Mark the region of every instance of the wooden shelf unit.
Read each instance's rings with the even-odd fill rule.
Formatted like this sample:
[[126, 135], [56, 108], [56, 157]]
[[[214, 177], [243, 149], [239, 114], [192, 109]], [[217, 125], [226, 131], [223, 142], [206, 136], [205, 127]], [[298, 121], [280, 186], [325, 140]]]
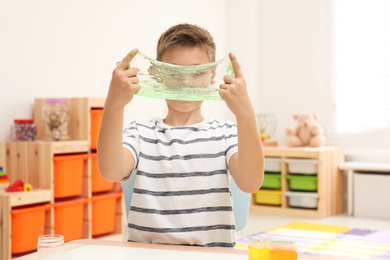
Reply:
[[[90, 109], [103, 108], [105, 99], [101, 98], [67, 98], [68, 110], [71, 116], [70, 123], [70, 132], [72, 140], [66, 141], [45, 141], [23, 142], [6, 142], [0, 143], [0, 166], [3, 166], [11, 184], [17, 179], [20, 179], [31, 184], [33, 188], [33, 192], [25, 192], [9, 193], [2, 191], [0, 193], [0, 222], [1, 226], [0, 241], [0, 254], [2, 260], [12, 259], [11, 250], [12, 239], [11, 232], [11, 216], [10, 211], [12, 207], [23, 205], [31, 205], [45, 201], [53, 204], [55, 203], [53, 182], [54, 176], [54, 164], [53, 157], [57, 155], [85, 153], [89, 154], [97, 152], [91, 149], [90, 140], [91, 126]], [[91, 179], [91, 158], [90, 155], [84, 165], [82, 194], [78, 197], [73, 197], [68, 199], [88, 198], [88, 203], [84, 205], [83, 227], [82, 238], [92, 238], [92, 196], [93, 198]], [[123, 196], [116, 200], [115, 225], [114, 232], [98, 237], [100, 238], [123, 236], [122, 211]], [[42, 138], [42, 127], [40, 127], [41, 117], [41, 109], [44, 104], [46, 99], [35, 99], [34, 114], [34, 118], [37, 125], [38, 138]], [[54, 206], [46, 214], [45, 233], [54, 233]], [[122, 187], [121, 183], [115, 183], [112, 190], [105, 192], [100, 192], [99, 194], [107, 194], [122, 192]]]
[[[281, 206], [272, 206], [256, 204], [253, 193], [251, 198], [250, 212], [256, 213], [278, 215], [309, 218], [322, 218], [343, 213], [344, 211], [344, 176], [342, 171], [338, 167], [344, 160], [344, 153], [343, 148], [337, 147], [303, 148], [277, 147], [264, 147], [265, 157], [277, 158], [281, 158], [281, 180], [282, 202]], [[319, 196], [317, 209], [309, 209], [289, 207], [287, 196], [283, 193], [289, 190], [287, 181], [285, 177], [288, 173], [288, 165], [285, 159], [317, 159], [317, 174], [318, 178], [317, 182], [318, 188], [317, 192]]]

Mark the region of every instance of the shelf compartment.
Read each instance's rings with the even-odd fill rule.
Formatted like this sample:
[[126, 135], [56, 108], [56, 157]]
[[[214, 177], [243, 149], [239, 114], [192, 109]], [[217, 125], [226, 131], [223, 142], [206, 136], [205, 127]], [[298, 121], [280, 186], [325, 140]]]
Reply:
[[122, 196], [122, 192], [114, 193], [96, 195], [91, 198], [92, 204], [92, 235], [97, 236], [105, 234], [114, 232], [115, 230], [117, 200]]
[[290, 207], [307, 208], [312, 209], [316, 209], [318, 206], [318, 193], [314, 192], [300, 192], [286, 191], [284, 194], [286, 195], [288, 199], [288, 203]]
[[83, 232], [83, 223], [85, 204], [87, 204], [89, 200], [87, 198], [83, 199], [79, 199], [63, 201], [55, 202], [54, 205], [54, 231], [56, 234], [60, 234], [64, 236], [65, 242], [82, 238]]
[[266, 157], [265, 156], [264, 163], [264, 170], [265, 172], [276, 173], [280, 173], [281, 171], [281, 162], [282, 162], [280, 158]]
[[85, 162], [88, 158], [88, 153], [81, 153], [83, 154], [61, 155], [56, 155], [53, 157], [54, 165], [54, 198], [63, 198], [81, 195], [82, 192], [84, 171], [86, 167]]
[[258, 204], [271, 205], [280, 206], [282, 203], [282, 192], [279, 190], [265, 190], [261, 189], [254, 193], [255, 198], [255, 202]]
[[298, 175], [288, 174], [284, 177], [288, 180], [290, 190], [299, 191], [317, 191], [318, 184], [317, 183], [317, 179], [318, 179], [317, 175]]
[[114, 183], [105, 181], [101, 176], [98, 167], [97, 153], [93, 153], [91, 155], [90, 153], [91, 161], [91, 179], [92, 189], [92, 193], [107, 191], [113, 190], [114, 186]]
[[38, 237], [45, 234], [46, 211], [51, 209], [51, 204], [42, 204], [44, 205], [27, 206], [23, 206], [19, 208], [15, 208], [11, 209], [12, 227], [11, 226], [12, 241], [11, 250], [12, 254], [19, 254], [28, 252], [36, 250], [37, 246]]
[[280, 174], [270, 173], [265, 173], [264, 176], [264, 180], [262, 186], [262, 188], [279, 189], [281, 189], [281, 176]]
[[317, 168], [318, 160], [316, 159], [285, 159], [285, 161], [288, 165], [288, 171], [289, 173], [300, 174], [317, 174]]

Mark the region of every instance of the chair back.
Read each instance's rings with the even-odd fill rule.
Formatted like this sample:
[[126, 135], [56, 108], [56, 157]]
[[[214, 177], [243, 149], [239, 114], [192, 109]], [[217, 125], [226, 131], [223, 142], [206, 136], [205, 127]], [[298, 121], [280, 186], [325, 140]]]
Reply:
[[[248, 217], [249, 211], [250, 202], [251, 194], [242, 192], [231, 177], [230, 183], [231, 191], [233, 199], [233, 210], [235, 221], [235, 227], [236, 231], [242, 230], [246, 225]], [[123, 187], [123, 191], [125, 202], [127, 218], [129, 213], [131, 200], [133, 192], [135, 182], [136, 172], [133, 172], [129, 180], [122, 183]]]

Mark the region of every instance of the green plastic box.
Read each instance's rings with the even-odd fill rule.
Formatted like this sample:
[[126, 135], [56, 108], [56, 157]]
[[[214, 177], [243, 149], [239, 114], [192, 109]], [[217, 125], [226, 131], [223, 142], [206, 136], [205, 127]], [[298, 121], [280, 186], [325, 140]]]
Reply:
[[263, 185], [262, 183], [262, 188], [280, 189], [281, 187], [281, 176], [280, 174], [270, 173], [265, 173], [264, 176]]
[[290, 190], [309, 191], [317, 191], [317, 179], [318, 179], [317, 175], [295, 175], [290, 174], [286, 175], [286, 178], [289, 182], [289, 186]]

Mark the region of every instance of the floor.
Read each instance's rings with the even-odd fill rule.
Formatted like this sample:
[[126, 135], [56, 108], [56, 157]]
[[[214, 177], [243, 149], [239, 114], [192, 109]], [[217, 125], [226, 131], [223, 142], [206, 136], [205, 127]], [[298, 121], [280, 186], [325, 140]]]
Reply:
[[346, 214], [338, 215], [326, 218], [320, 219], [309, 219], [290, 217], [259, 214], [250, 213], [249, 215], [247, 224], [243, 230], [237, 232], [237, 238], [250, 235], [270, 229], [285, 225], [295, 221], [333, 225], [343, 226], [347, 226], [351, 228], [367, 229], [374, 230], [390, 230], [390, 219], [378, 219], [362, 218], [350, 216]]

